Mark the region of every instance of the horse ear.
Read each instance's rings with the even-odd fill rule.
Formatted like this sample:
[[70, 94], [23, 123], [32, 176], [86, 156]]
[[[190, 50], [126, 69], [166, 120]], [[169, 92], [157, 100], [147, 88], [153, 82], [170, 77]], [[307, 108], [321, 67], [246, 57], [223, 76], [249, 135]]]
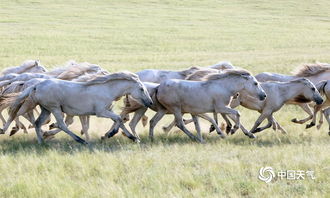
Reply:
[[40, 62], [40, 60], [35, 60], [35, 66], [39, 66]]

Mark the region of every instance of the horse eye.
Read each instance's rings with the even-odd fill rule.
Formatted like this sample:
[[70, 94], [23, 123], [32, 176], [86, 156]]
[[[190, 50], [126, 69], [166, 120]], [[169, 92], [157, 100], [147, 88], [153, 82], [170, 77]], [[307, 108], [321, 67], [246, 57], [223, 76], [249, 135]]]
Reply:
[[144, 89], [142, 88], [139, 89], [142, 91], [144, 91]]
[[259, 84], [255, 82], [254, 85], [257, 86]]
[[313, 86], [312, 91], [315, 91], [315, 88]]

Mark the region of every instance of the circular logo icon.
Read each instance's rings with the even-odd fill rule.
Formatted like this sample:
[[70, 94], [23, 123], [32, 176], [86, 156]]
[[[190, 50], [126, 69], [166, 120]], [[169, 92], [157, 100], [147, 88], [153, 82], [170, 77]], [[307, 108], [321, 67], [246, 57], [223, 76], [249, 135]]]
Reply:
[[263, 167], [259, 170], [259, 174], [258, 178], [262, 181], [263, 181], [267, 183], [271, 182], [272, 180], [275, 176], [275, 175], [274, 171], [272, 167]]

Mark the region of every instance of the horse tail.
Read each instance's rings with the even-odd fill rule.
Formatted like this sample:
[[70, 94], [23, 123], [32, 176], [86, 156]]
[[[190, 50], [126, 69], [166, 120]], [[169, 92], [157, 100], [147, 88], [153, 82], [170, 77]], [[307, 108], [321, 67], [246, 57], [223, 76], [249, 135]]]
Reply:
[[[13, 103], [12, 104], [10, 108], [10, 112], [9, 113], [11, 117], [16, 117], [16, 115], [19, 110], [24, 103], [28, 98], [32, 97], [32, 96], [35, 92], [37, 84], [26, 89], [20, 94], [18, 92], [18, 97], [11, 97], [9, 102]], [[0, 104], [1, 106], [1, 102]]]
[[317, 90], [319, 91], [321, 95], [325, 95], [325, 86], [326, 86], [328, 82], [329, 81], [326, 80], [322, 81], [317, 84], [316, 85]]
[[9, 94], [0, 95], [0, 107], [7, 107], [11, 105], [12, 105], [15, 100], [20, 94], [21, 93], [7, 93]]

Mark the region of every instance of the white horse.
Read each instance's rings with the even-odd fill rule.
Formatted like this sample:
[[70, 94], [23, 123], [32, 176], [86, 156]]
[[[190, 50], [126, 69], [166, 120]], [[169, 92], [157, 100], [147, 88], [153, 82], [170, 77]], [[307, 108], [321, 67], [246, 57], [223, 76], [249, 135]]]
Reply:
[[[1, 75], [13, 74], [11, 73], [19, 74], [28, 72], [29, 73], [43, 73], [47, 71], [45, 67], [41, 65], [39, 60], [26, 60], [28, 61], [24, 61], [20, 66], [16, 66], [10, 67], [2, 71]], [[0, 76], [0, 81], [5, 80], [7, 79], [2, 79]]]
[[[278, 74], [266, 72], [261, 73], [257, 75], [256, 74], [256, 79], [261, 82], [272, 81], [286, 82], [292, 80], [303, 77], [308, 79], [314, 84], [316, 84], [324, 80], [326, 80], [330, 78], [330, 64], [326, 63], [317, 63], [313, 64], [305, 64], [297, 68], [295, 72], [294, 71], [292, 76], [288, 75]], [[295, 104], [299, 106], [309, 115], [307, 118], [301, 120], [295, 119], [297, 118], [292, 119], [292, 122], [300, 124], [302, 124], [313, 118], [313, 112], [309, 105], [309, 104], [291, 101], [288, 101], [287, 104]]]
[[191, 67], [187, 69], [179, 71], [157, 70], [159, 69], [148, 69], [140, 71], [136, 73], [138, 75], [142, 82], [147, 82], [160, 83], [166, 80], [171, 79], [180, 79], [182, 80], [188, 78], [186, 77], [190, 75], [193, 73], [198, 70], [209, 69], [222, 70], [229, 69], [233, 69], [234, 67], [231, 63], [226, 61], [223, 61], [216, 64], [206, 67]]
[[[8, 120], [5, 126], [0, 132], [5, 133], [5, 132], [12, 121], [16, 116], [21, 115], [33, 109], [38, 104], [41, 108], [41, 113], [35, 124], [36, 133], [38, 138], [38, 142], [41, 143], [43, 139], [41, 133], [41, 126], [51, 113], [54, 115], [59, 128], [65, 132], [78, 142], [86, 144], [86, 142], [69, 130], [63, 120], [62, 112], [63, 112], [69, 115], [95, 115], [99, 117], [103, 117], [110, 118], [116, 122], [116, 126], [114, 130], [110, 132], [109, 138], [110, 137], [116, 134], [119, 128], [123, 129], [127, 137], [133, 140], [138, 140], [125, 128], [119, 115], [115, 114], [111, 109], [113, 101], [117, 100], [124, 95], [129, 94], [144, 105], [148, 106], [152, 105], [152, 101], [145, 87], [135, 74], [128, 72], [120, 72], [96, 78], [95, 79], [84, 83], [72, 82], [54, 79], [44, 81], [23, 91], [21, 95], [19, 95], [12, 106], [12, 110]], [[84, 100], [77, 100], [77, 98], [82, 99]]]
[[[199, 127], [197, 117], [209, 112], [213, 112], [225, 114], [231, 114], [235, 116], [235, 125], [231, 132], [234, 133], [240, 126], [240, 114], [235, 110], [228, 107], [232, 96], [241, 91], [245, 90], [262, 101], [266, 98], [266, 94], [263, 90], [258, 82], [250, 73], [245, 70], [227, 70], [222, 74], [212, 74], [206, 77], [206, 81], [168, 80], [160, 84], [156, 95], [158, 100], [165, 109], [163, 110], [159, 110], [150, 122], [150, 127], [149, 136], [153, 137], [153, 128], [166, 113], [167, 112], [174, 114], [177, 126], [192, 139], [202, 141], [202, 137], [199, 130], [197, 130], [198, 138], [193, 135], [189, 131], [184, 125], [182, 118], [182, 113], [188, 113], [192, 114], [198, 129]], [[242, 131], [251, 138], [256, 137], [247, 131]], [[225, 137], [223, 133], [220, 130], [220, 136]]]
[[[30, 65], [34, 62], [28, 61], [22, 66], [9, 69], [4, 73], [9, 73], [1, 77], [0, 78], [4, 80], [0, 83], [0, 87], [4, 87], [9, 86], [2, 94], [9, 94], [18, 92], [23, 90], [30, 86], [34, 85], [34, 81], [31, 79], [45, 79], [56, 78], [64, 80], [72, 80], [78, 82], [86, 81], [91, 79], [91, 75], [104, 75], [109, 74], [108, 72], [97, 65], [85, 62], [83, 63], [78, 63], [74, 61], [70, 61], [65, 64], [65, 66], [51, 70], [51, 71], [42, 73], [21, 73], [23, 74], [10, 73], [8, 72], [18, 72], [23, 70], [28, 71], [26, 65]], [[17, 117], [16, 122], [18, 127], [14, 127], [11, 133], [11, 135], [15, 134], [20, 127], [26, 131], [25, 126], [20, 122]], [[37, 68], [41, 67], [39, 62], [35, 61], [35, 65], [29, 67], [29, 71], [33, 71], [32, 68]], [[0, 118], [4, 124], [5, 121], [0, 111]], [[1, 107], [6, 107], [5, 105]], [[23, 81], [28, 83], [21, 82]]]
[[323, 123], [323, 116], [325, 116], [329, 126], [329, 133], [328, 133], [330, 136], [330, 117], [329, 119], [330, 111], [330, 81], [328, 80], [324, 80], [326, 81], [322, 81], [316, 85], [316, 86], [320, 93], [326, 97], [326, 99], [324, 103], [315, 105], [314, 107], [314, 111], [313, 116], [311, 123], [310, 123], [306, 125], [306, 129], [310, 128], [314, 126], [315, 126], [317, 113], [320, 111], [321, 111], [321, 116], [319, 122], [318, 126], [317, 124], [317, 129], [320, 129]]
[[[306, 102], [314, 101], [318, 104], [322, 104], [323, 100], [320, 94], [314, 85], [309, 80], [304, 78], [299, 78], [301, 79], [292, 80], [288, 82], [265, 82], [261, 83], [261, 87], [266, 91], [267, 96], [266, 100], [262, 101], [257, 100], [252, 96], [244, 91], [240, 92], [238, 99], [233, 100], [230, 106], [234, 108], [241, 105], [249, 109], [256, 110], [261, 114], [250, 131], [252, 133], [260, 132], [272, 126], [272, 124], [275, 131], [278, 127], [282, 132], [286, 133], [285, 129], [282, 128], [273, 117], [273, 113], [279, 110], [286, 102], [291, 100], [295, 101]], [[264, 119], [268, 119], [268, 124], [264, 127], [258, 128]]]

